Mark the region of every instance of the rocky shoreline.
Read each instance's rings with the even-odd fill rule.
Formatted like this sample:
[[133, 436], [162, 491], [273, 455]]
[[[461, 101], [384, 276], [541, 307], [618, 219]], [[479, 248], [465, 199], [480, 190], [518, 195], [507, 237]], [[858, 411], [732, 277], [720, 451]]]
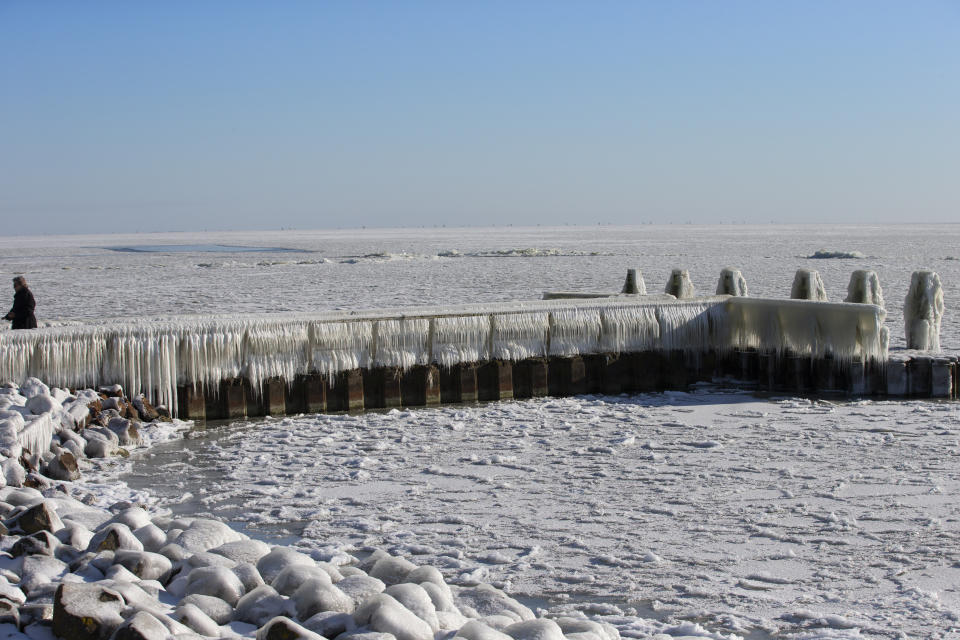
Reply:
[[347, 564], [334, 564], [290, 548], [253, 540], [218, 520], [176, 517], [124, 501], [103, 508], [79, 478], [86, 459], [128, 454], [128, 449], [149, 442], [151, 432], [182, 428], [185, 423], [171, 423], [168, 413], [139, 398], [126, 398], [119, 385], [95, 391], [52, 389], [32, 378], [19, 387], [8, 383], [0, 387], [0, 533], [0, 638], [128, 640], [253, 637], [259, 640], [445, 640], [453, 637], [476, 640], [618, 640], [619, 632], [612, 625], [580, 617], [543, 618], [499, 589], [485, 584], [469, 587], [448, 585], [439, 571], [378, 550], [361, 560], [349, 556]]

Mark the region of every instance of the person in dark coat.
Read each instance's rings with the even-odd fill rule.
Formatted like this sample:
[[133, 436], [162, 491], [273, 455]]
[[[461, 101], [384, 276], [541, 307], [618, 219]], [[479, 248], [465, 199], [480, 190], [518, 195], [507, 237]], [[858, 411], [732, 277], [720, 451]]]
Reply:
[[35, 301], [32, 293], [27, 286], [26, 279], [22, 276], [18, 276], [13, 279], [13, 284], [15, 292], [13, 307], [3, 319], [12, 321], [12, 329], [28, 329], [37, 327], [37, 321], [34, 314], [35, 306]]

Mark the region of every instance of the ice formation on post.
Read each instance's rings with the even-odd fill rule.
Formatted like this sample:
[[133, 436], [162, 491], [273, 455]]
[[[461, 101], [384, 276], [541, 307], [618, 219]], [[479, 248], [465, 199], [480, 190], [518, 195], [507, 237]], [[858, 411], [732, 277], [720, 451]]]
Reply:
[[790, 299], [807, 300], [825, 302], [827, 301], [827, 297], [824, 284], [818, 271], [809, 269], [798, 269], [792, 285]]
[[718, 282], [716, 290], [716, 295], [727, 295], [743, 297], [748, 296], [747, 284], [740, 270], [729, 267], [722, 269]]
[[940, 334], [941, 322], [944, 310], [943, 292], [939, 275], [932, 271], [923, 270], [912, 273], [911, 284], [904, 305], [904, 319], [907, 348], [935, 352], [940, 352]]
[[869, 270], [856, 270], [852, 272], [848, 287], [848, 293], [844, 301], [850, 303], [872, 304], [885, 309], [885, 305], [879, 279], [875, 271]]
[[643, 279], [641, 271], [636, 269], [628, 269], [625, 282], [621, 292], [623, 294], [647, 295], [644, 279]]
[[682, 269], [673, 269], [665, 287], [665, 293], [675, 296], [678, 299], [687, 299], [695, 297], [695, 290], [689, 275], [689, 271]]

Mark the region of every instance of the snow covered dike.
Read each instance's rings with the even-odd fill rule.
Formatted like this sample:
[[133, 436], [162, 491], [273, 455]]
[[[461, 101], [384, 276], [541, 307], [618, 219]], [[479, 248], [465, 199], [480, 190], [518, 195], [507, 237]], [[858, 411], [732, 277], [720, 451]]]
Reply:
[[717, 296], [682, 300], [667, 296], [626, 296], [605, 299], [540, 301], [312, 314], [204, 317], [45, 328], [0, 334], [0, 380], [20, 382], [34, 376], [55, 387], [80, 388], [119, 384], [131, 394], [141, 393], [176, 416], [193, 419], [236, 418], [251, 415], [339, 411], [598, 392], [610, 393], [679, 389], [699, 380], [730, 378], [772, 389], [805, 393], [833, 391], [853, 394], [956, 398], [957, 359], [907, 352], [890, 359], [882, 335], [884, 311], [875, 305]]

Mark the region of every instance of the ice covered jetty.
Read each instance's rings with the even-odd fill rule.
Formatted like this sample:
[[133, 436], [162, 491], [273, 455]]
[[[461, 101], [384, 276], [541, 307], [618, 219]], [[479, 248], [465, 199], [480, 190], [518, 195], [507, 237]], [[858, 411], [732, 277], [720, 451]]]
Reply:
[[0, 333], [0, 381], [20, 382], [35, 376], [51, 386], [79, 388], [119, 384], [131, 394], [143, 393], [152, 403], [166, 406], [174, 416], [197, 418], [233, 418], [256, 414], [332, 411], [592, 392], [612, 393], [680, 388], [699, 380], [734, 378], [767, 387], [804, 392], [832, 390], [864, 394], [882, 393], [949, 396], [956, 393], [956, 361], [948, 358], [905, 360], [889, 375], [887, 348], [882, 338], [883, 310], [876, 305], [716, 296], [689, 299], [627, 295], [601, 299], [532, 301], [513, 303], [308, 314], [207, 317], [60, 327]]

